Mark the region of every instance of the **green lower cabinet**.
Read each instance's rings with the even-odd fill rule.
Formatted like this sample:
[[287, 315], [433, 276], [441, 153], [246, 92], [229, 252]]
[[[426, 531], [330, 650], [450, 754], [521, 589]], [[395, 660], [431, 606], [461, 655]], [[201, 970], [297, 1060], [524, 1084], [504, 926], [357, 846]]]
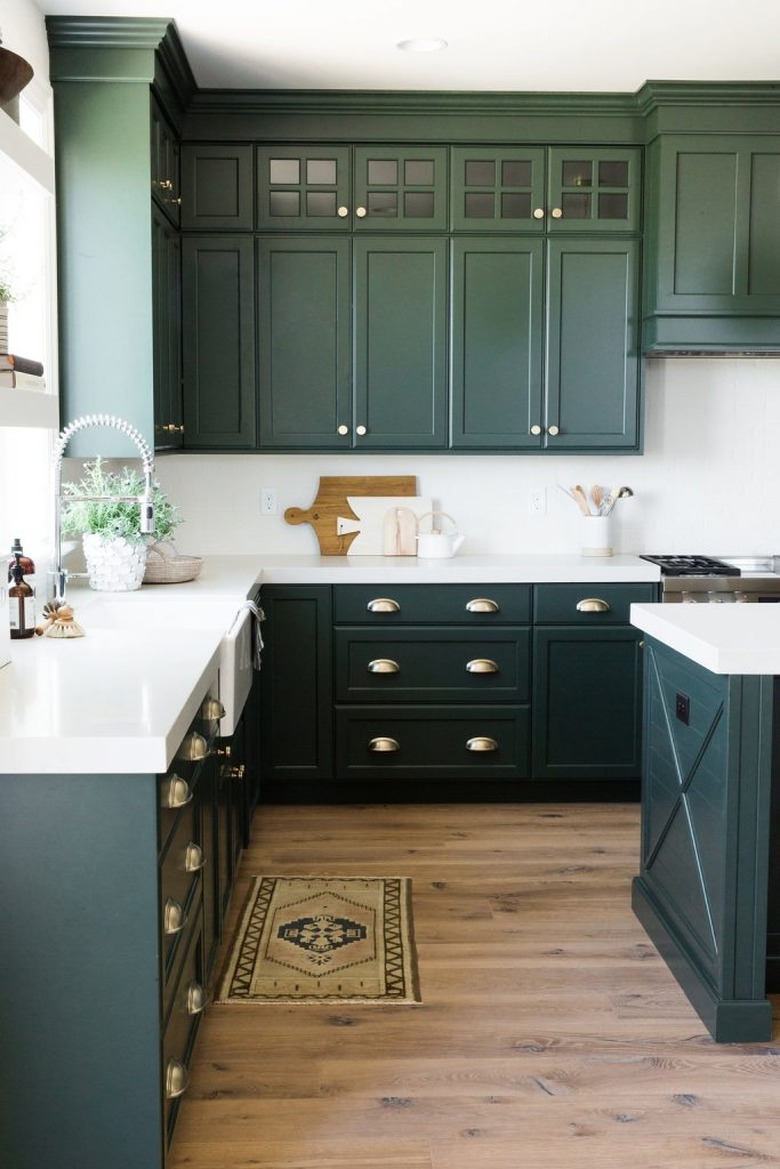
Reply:
[[638, 335], [639, 241], [591, 236], [577, 239], [491, 238], [455, 239], [452, 245], [452, 446], [457, 449], [570, 451], [575, 450], [637, 450], [640, 444], [641, 371]]
[[258, 301], [260, 444], [264, 449], [443, 449], [447, 442], [446, 386], [447, 270], [446, 244], [442, 239], [366, 237], [352, 239], [298, 235], [258, 239]]
[[770, 815], [773, 780], [773, 742], [776, 738], [775, 679], [756, 676], [726, 676], [714, 674], [649, 638], [645, 650], [644, 762], [642, 792], [641, 866], [633, 887], [633, 908], [715, 1041], [729, 1042], [765, 1041], [772, 1038], [772, 1006], [766, 995], [767, 920], [777, 922], [777, 892], [770, 887]]

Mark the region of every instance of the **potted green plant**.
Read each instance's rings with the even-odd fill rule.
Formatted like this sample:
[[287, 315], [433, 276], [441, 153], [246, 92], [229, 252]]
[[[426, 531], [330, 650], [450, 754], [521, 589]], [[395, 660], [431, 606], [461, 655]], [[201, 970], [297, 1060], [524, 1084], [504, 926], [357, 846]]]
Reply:
[[140, 531], [140, 506], [138, 499], [144, 491], [144, 479], [135, 468], [122, 467], [118, 472], [107, 469], [102, 458], [98, 457], [84, 464], [85, 474], [78, 482], [65, 483], [62, 488], [61, 533], [67, 535], [81, 535], [90, 586], [103, 591], [123, 591], [140, 587], [144, 576], [148, 544], [168, 540], [181, 521], [177, 508], [169, 501], [158, 482], [153, 483], [154, 532], [146, 535]]

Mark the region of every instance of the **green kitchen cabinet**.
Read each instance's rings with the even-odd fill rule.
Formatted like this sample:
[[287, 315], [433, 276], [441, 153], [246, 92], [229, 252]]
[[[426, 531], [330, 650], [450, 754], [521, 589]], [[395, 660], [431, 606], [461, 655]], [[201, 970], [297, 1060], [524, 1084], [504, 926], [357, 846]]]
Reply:
[[252, 229], [254, 224], [254, 195], [252, 147], [248, 144], [184, 142], [181, 151], [181, 226], [184, 231], [211, 232], [222, 230], [233, 232]]
[[188, 449], [252, 450], [257, 445], [256, 422], [254, 320], [254, 260], [252, 239], [248, 236], [215, 233], [207, 236], [185, 235], [182, 239], [182, 318], [185, 343], [183, 353], [183, 409], [185, 442]]
[[260, 237], [257, 248], [260, 444], [263, 449], [440, 449], [446, 446], [446, 282], [447, 260], [446, 241], [435, 237], [358, 237], [312, 236], [303, 234]]
[[151, 191], [152, 197], [158, 206], [174, 226], [178, 227], [180, 222], [181, 193], [180, 172], [180, 143], [178, 134], [167, 117], [160, 103], [153, 94], [150, 107], [151, 129]]
[[532, 774], [535, 779], [584, 780], [638, 780], [641, 769], [641, 710], [642, 672], [640, 632], [629, 624], [630, 603], [654, 601], [655, 586], [602, 584], [548, 584], [535, 586], [533, 650], [534, 664], [533, 689]]
[[780, 348], [780, 217], [777, 210], [780, 185], [780, 138], [776, 135], [735, 135], [671, 134], [658, 136], [649, 146], [648, 255], [645, 328], [647, 348], [654, 351], [681, 350], [723, 352]]
[[580, 146], [565, 148], [533, 148], [508, 145], [501, 147], [457, 146], [452, 151], [452, 226], [455, 231], [479, 232], [568, 233], [572, 232], [631, 233], [639, 231], [641, 208], [641, 152], [635, 148], [592, 148]]
[[157, 207], [152, 208], [152, 291], [154, 358], [153, 372], [154, 382], [154, 425], [156, 450], [180, 448], [183, 441], [181, 291], [181, 240], [179, 231]]
[[639, 241], [629, 238], [590, 236], [540, 239], [520, 236], [495, 235], [452, 240], [451, 441], [455, 449], [572, 451], [577, 450], [637, 450], [640, 443], [641, 368], [638, 337], [639, 293]]
[[446, 230], [448, 224], [447, 151], [445, 147], [381, 144], [346, 146], [315, 144], [297, 147], [274, 145], [257, 147], [258, 231], [286, 231], [429, 232]]

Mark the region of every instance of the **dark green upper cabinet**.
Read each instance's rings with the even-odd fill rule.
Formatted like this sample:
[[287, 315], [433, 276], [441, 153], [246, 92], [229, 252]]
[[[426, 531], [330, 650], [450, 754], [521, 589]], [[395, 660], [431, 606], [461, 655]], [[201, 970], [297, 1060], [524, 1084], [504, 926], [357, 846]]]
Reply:
[[159, 103], [153, 96], [151, 103], [151, 192], [154, 199], [173, 224], [178, 226], [180, 219], [181, 191], [180, 178], [180, 146], [178, 136], [165, 115]]
[[211, 231], [217, 230], [238, 231], [252, 229], [254, 220], [254, 197], [252, 147], [244, 144], [204, 143], [185, 143], [182, 148], [181, 167], [182, 198], [181, 225], [183, 230]]
[[260, 446], [267, 449], [440, 449], [446, 446], [446, 243], [445, 239], [313, 236], [268, 236], [258, 240], [258, 305]]
[[455, 147], [452, 158], [452, 229], [471, 232], [500, 231], [547, 233], [572, 232], [634, 232], [639, 229], [641, 208], [641, 157], [639, 149], [544, 148], [510, 147]]
[[780, 138], [776, 135], [688, 135], [660, 135], [649, 148], [650, 192], [645, 336], [650, 350], [754, 350], [780, 348]]
[[447, 229], [447, 149], [440, 147], [394, 146], [383, 144], [370, 147], [354, 146], [259, 147], [257, 152], [258, 226], [260, 230], [371, 231], [435, 231]]

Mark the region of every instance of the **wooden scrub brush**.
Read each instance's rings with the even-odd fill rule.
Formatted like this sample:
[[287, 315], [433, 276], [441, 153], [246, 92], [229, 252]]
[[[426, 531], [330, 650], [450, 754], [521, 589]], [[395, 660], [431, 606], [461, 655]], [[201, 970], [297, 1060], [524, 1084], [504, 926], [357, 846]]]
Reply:
[[44, 604], [43, 609], [44, 621], [35, 628], [35, 634], [44, 636], [64, 639], [81, 637], [85, 635], [84, 629], [75, 621], [72, 607], [64, 601], [53, 600]]

